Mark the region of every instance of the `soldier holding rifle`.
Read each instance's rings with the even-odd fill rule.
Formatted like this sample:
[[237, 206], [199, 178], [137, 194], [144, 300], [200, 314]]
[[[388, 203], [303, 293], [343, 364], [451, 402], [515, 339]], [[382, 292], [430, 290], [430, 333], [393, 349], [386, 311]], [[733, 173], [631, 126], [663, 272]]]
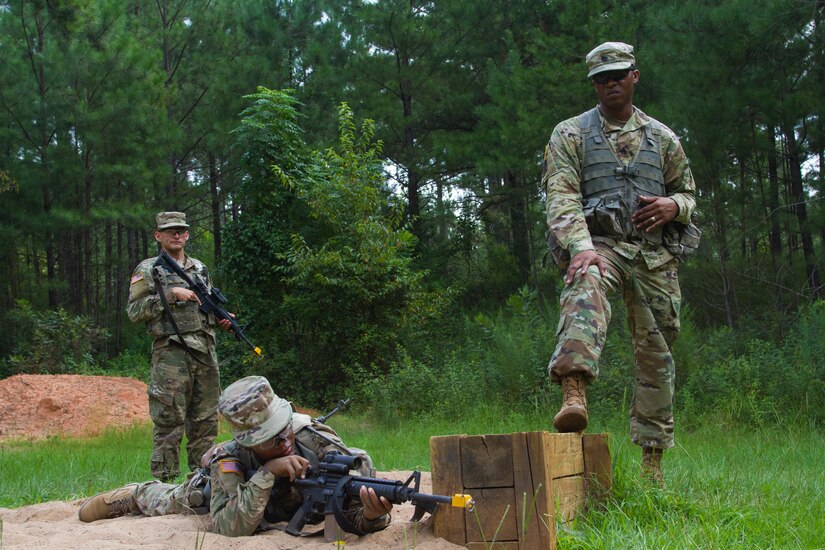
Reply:
[[[200, 458], [213, 444], [218, 432], [217, 404], [220, 393], [219, 371], [215, 347], [217, 326], [229, 331], [230, 321], [216, 319], [215, 314], [202, 312], [197, 294], [176, 273], [155, 266], [156, 256], [140, 262], [131, 276], [127, 312], [131, 322], [145, 322], [147, 331], [152, 338], [151, 381], [148, 390], [150, 415], [154, 423], [153, 436], [154, 447], [151, 462], [151, 474], [162, 481], [172, 480], [179, 475], [180, 446], [184, 432], [187, 438], [188, 465], [190, 470], [197, 468]], [[185, 214], [181, 212], [161, 212], [156, 215], [155, 239], [165, 253], [178, 262], [183, 270], [193, 278], [197, 277], [211, 288], [211, 282], [206, 266], [200, 261], [185, 254], [184, 250], [189, 234]]]
[[[234, 438], [213, 447], [202, 457], [203, 469], [192, 473], [184, 484], [176, 485], [153, 481], [131, 485], [99, 494], [87, 500], [79, 510], [80, 521], [88, 522], [128, 515], [156, 516], [176, 513], [209, 512], [215, 532], [229, 536], [250, 535], [273, 524], [290, 520], [303, 503], [302, 493], [295, 485], [296, 479], [305, 477], [308, 468], [319, 465], [321, 459], [331, 450], [359, 456], [364, 474], [372, 475], [371, 461], [364, 451], [346, 447], [336, 432], [324, 424], [296, 412], [290, 403], [275, 394], [266, 378], [252, 375], [237, 381], [226, 388], [220, 397], [219, 411], [230, 424]], [[381, 530], [390, 525], [392, 505], [386, 498], [377, 496], [374, 490], [361, 487], [359, 496], [348, 500], [343, 512], [350, 523], [366, 534]]]

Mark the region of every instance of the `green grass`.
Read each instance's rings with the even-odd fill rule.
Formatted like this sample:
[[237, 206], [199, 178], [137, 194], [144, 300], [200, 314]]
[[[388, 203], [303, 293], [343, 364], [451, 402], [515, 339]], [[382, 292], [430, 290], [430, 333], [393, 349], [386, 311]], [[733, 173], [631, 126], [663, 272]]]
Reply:
[[592, 512], [560, 534], [560, 548], [720, 548], [802, 548], [806, 549], [825, 548], [825, 462], [821, 450], [821, 434], [775, 428], [756, 432], [724, 433], [712, 426], [697, 432], [679, 435], [677, 447], [665, 454], [664, 464], [667, 490], [653, 489], [639, 479], [639, 450], [616, 431], [612, 447], [615, 477], [614, 498], [603, 511]]
[[[795, 428], [786, 430], [776, 427], [757, 430], [722, 428], [711, 424], [690, 433], [677, 432], [677, 447], [664, 455], [666, 490], [655, 489], [639, 479], [640, 450], [629, 442], [626, 420], [615, 420], [602, 424], [596, 418], [589, 431], [610, 431], [614, 471], [614, 498], [601, 510], [593, 510], [559, 532], [559, 548], [673, 548], [722, 549], [733, 548], [825, 548], [825, 455], [822, 451], [822, 432]], [[90, 440], [51, 439], [36, 443], [16, 442], [0, 444], [0, 507], [15, 507], [44, 501], [74, 499], [130, 482], [150, 479], [148, 465], [151, 452], [151, 427], [142, 426], [121, 432], [111, 432]], [[546, 429], [551, 413], [521, 413], [490, 406], [459, 419], [420, 418], [400, 421], [393, 427], [380, 426], [363, 417], [338, 415], [330, 421], [349, 444], [369, 450], [379, 469], [429, 469], [428, 444], [430, 435], [500, 433]], [[220, 438], [229, 437], [224, 426]]]

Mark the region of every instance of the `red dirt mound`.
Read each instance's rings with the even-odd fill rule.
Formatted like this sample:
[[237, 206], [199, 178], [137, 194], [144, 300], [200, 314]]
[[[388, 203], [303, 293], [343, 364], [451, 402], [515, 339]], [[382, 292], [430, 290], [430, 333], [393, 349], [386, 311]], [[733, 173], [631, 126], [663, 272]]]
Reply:
[[0, 381], [0, 439], [40, 439], [55, 435], [78, 437], [99, 435], [106, 427], [128, 427], [131, 423], [149, 421], [146, 384], [136, 379], [104, 376], [62, 375], [16, 375]]

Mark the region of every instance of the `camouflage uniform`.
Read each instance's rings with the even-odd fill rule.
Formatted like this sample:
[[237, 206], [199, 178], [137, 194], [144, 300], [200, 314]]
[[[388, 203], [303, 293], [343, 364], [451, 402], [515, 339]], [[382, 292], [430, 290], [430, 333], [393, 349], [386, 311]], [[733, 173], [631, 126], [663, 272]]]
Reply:
[[[302, 496], [286, 478], [277, 478], [258, 461], [252, 451], [238, 442], [249, 444], [257, 441], [244, 438], [244, 434], [236, 432], [234, 440], [217, 445], [204, 456], [204, 462], [208, 465], [211, 496], [208, 506], [214, 532], [229, 536], [249, 536], [259, 529], [266, 529], [269, 523], [288, 521], [302, 503]], [[192, 474], [186, 482], [180, 485], [165, 484], [155, 481], [139, 484], [133, 494], [142, 515], [153, 516], [187, 512], [205, 505], [203, 489], [196, 474]], [[326, 425], [311, 421], [308, 415], [294, 413], [290, 407], [291, 422], [295, 435], [295, 452], [315, 465], [328, 451], [346, 449], [338, 434]], [[363, 507], [358, 499], [353, 499], [344, 515], [363, 532], [374, 532], [385, 528], [392, 521], [389, 513], [370, 521], [363, 517]], [[261, 434], [260, 441], [272, 436], [273, 431], [279, 430], [284, 426], [276, 426], [269, 430], [265, 427], [254, 426]], [[313, 433], [312, 429], [323, 434], [335, 444]], [[362, 450], [350, 449], [356, 453], [365, 456]], [[227, 411], [222, 408], [221, 413], [228, 417]], [[361, 475], [371, 475], [367, 470]], [[365, 464], [372, 465], [368, 459]]]
[[[557, 125], [545, 150], [542, 181], [547, 197], [547, 217], [551, 240], [572, 256], [587, 250], [595, 250], [605, 263], [607, 274], [602, 278], [597, 267], [591, 265], [587, 273], [576, 277], [562, 290], [560, 317], [557, 333], [558, 343], [549, 365], [551, 376], [555, 383], [568, 374], [582, 373], [591, 382], [598, 376], [598, 361], [604, 344], [611, 313], [608, 297], [619, 291], [626, 305], [636, 359], [636, 388], [631, 411], [631, 434], [634, 442], [644, 447], [668, 448], [673, 445], [673, 422], [672, 409], [674, 366], [671, 349], [679, 330], [679, 313], [681, 301], [678, 279], [678, 260], [661, 243], [661, 231], [652, 236], [643, 234], [634, 229], [625, 238], [600, 234], [586, 218], [581, 188], [584, 159], [582, 116], [567, 120]], [[633, 115], [626, 123], [610, 120], [599, 112], [601, 130], [617, 160], [626, 167], [635, 159], [647, 136], [656, 133], [666, 196], [674, 200], [680, 210], [675, 220], [688, 225], [695, 206], [695, 185], [681, 144], [671, 130], [634, 107]], [[629, 221], [632, 208], [623, 203], [622, 217]]]
[[[149, 335], [153, 337], [152, 352], [152, 378], [148, 390], [150, 415], [154, 423], [154, 448], [151, 460], [151, 473], [162, 481], [179, 476], [179, 457], [181, 440], [185, 432], [187, 439], [188, 465], [190, 470], [197, 468], [199, 459], [213, 444], [218, 432], [217, 404], [220, 393], [219, 371], [215, 349], [215, 328], [217, 324], [213, 314], [205, 314], [199, 310], [197, 301], [175, 302], [168, 300], [182, 336], [191, 353], [187, 352], [176, 335], [162, 304], [155, 280], [156, 275], [167, 290], [166, 295], [170, 299], [169, 288], [187, 286], [176, 274], [154, 267], [156, 256], [143, 261], [135, 268], [131, 280], [127, 313], [132, 322], [145, 321]], [[211, 287], [208, 271], [203, 263], [186, 255], [182, 268], [191, 278], [200, 277]]]

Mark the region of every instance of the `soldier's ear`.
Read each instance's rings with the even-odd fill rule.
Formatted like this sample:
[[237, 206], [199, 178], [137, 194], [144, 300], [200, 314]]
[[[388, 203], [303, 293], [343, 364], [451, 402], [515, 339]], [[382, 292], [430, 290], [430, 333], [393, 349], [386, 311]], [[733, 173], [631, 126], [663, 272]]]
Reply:
[[158, 243], [162, 242], [160, 240], [160, 231], [156, 231], [158, 230], [154, 231], [154, 238]]

